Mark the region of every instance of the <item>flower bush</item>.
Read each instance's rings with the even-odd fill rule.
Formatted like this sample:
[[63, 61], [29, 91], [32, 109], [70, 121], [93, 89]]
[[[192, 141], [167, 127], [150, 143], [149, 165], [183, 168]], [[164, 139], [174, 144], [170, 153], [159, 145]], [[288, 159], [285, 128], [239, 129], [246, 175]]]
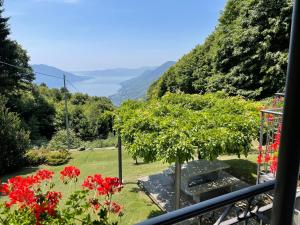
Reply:
[[[96, 174], [92, 176], [88, 176], [84, 181], [80, 189], [75, 191], [66, 199], [64, 207], [60, 207], [60, 203], [63, 199], [62, 193], [54, 190], [55, 185], [52, 181], [54, 173], [48, 170], [39, 170], [34, 175], [25, 177], [18, 176], [11, 178], [5, 183], [0, 183], [0, 194], [7, 197], [9, 199], [0, 205], [0, 224], [22, 224], [26, 225], [33, 224], [39, 225], [48, 224], [86, 224], [115, 225], [119, 222], [112, 219], [109, 214], [114, 214], [121, 218], [122, 215], [122, 206], [112, 200], [114, 194], [121, 191], [123, 186], [119, 179], [114, 177], [104, 177], [100, 174]], [[70, 187], [77, 184], [80, 174], [80, 170], [73, 166], [66, 166], [60, 173], [60, 178], [62, 182]]]
[[[278, 154], [280, 142], [282, 125], [280, 123], [274, 136], [274, 140], [267, 146], [265, 150], [264, 151], [263, 146], [259, 145], [258, 148], [259, 154], [257, 158], [257, 161], [258, 165], [264, 165], [266, 168], [266, 170], [269, 170], [275, 177], [276, 175], [278, 163]], [[273, 119], [273, 117], [269, 116], [268, 119]]]

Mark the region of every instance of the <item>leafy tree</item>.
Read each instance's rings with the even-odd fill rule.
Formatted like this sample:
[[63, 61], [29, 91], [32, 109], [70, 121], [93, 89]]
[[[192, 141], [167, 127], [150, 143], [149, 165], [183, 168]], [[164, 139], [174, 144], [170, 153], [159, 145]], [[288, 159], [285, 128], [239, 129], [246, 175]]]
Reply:
[[50, 139], [55, 131], [54, 122], [55, 113], [55, 109], [53, 104], [47, 101], [47, 100], [41, 93], [37, 86], [33, 85], [30, 92], [26, 91], [21, 92], [19, 98], [15, 99], [14, 105], [12, 109], [19, 114], [22, 119], [23, 124], [26, 129], [30, 131], [31, 140]]
[[0, 87], [0, 94], [7, 96], [15, 95], [17, 91], [24, 89], [28, 89], [30, 82], [33, 80], [34, 76], [30, 67], [28, 63], [29, 59], [26, 52], [16, 41], [12, 41], [9, 37], [10, 31], [8, 25], [8, 19], [3, 16], [4, 11], [3, 6], [3, 0], [0, 0], [0, 61], [6, 63], [21, 67], [26, 69], [23, 69], [12, 67], [6, 64], [0, 63], [0, 80], [1, 78]]
[[260, 99], [271, 96], [278, 91], [282, 91], [284, 87], [287, 64], [289, 40], [289, 35], [291, 20], [292, 4], [292, 0], [245, 0], [241, 1], [235, 0], [229, 0], [219, 20], [219, 23], [214, 32], [207, 38], [203, 44], [197, 46], [189, 53], [185, 55], [173, 66], [157, 81], [151, 85], [148, 91], [148, 98], [155, 98], [160, 97], [169, 92], [199, 93], [214, 92], [222, 90], [232, 95], [239, 95], [253, 99]]
[[5, 173], [16, 169], [22, 166], [24, 161], [24, 155], [27, 148], [29, 144], [29, 133], [24, 130], [21, 126], [21, 122], [19, 118], [16, 113], [10, 112], [5, 106], [7, 101], [4, 97], [0, 95], [0, 175]]
[[258, 103], [248, 102], [239, 97], [230, 97], [223, 93], [208, 94], [202, 95], [192, 94], [174, 94], [168, 93], [159, 100], [152, 99], [150, 102], [142, 102], [128, 101], [122, 104], [120, 108], [117, 112], [119, 119], [115, 120], [115, 129], [120, 131], [125, 149], [131, 154], [133, 158], [141, 157], [146, 162], [152, 162], [158, 160], [162, 160], [168, 163], [172, 163], [176, 162], [177, 166], [185, 162], [194, 158], [197, 152], [199, 158], [206, 159], [215, 159], [221, 154], [235, 154], [239, 156], [242, 154], [247, 155], [251, 147], [251, 142], [257, 135], [259, 123]]
[[68, 149], [69, 144], [71, 149], [80, 147], [81, 143], [81, 141], [80, 139], [76, 137], [75, 133], [71, 130], [70, 130], [68, 135], [68, 132], [65, 130], [60, 130], [55, 134], [51, 140], [48, 145], [48, 148], [51, 150], [63, 150]]

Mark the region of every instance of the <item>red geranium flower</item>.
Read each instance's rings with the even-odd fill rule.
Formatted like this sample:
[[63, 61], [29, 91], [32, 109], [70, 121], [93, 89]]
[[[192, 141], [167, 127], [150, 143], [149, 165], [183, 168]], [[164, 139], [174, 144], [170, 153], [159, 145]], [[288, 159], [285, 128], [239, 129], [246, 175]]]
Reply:
[[264, 162], [267, 163], [269, 162], [271, 158], [269, 153], [266, 153], [265, 157]]
[[98, 195], [108, 195], [113, 194], [120, 191], [122, 188], [123, 187], [119, 179], [115, 177], [109, 177], [101, 178], [103, 177], [99, 174], [97, 174], [93, 176], [89, 176], [85, 179], [83, 184], [82, 185], [83, 187], [88, 189], [91, 190], [96, 190], [98, 193]]
[[257, 162], [260, 166], [262, 163], [262, 154], [260, 153], [257, 158]]
[[270, 168], [271, 174], [272, 172], [275, 176], [276, 175], [278, 163], [278, 158], [274, 156], [272, 160], [272, 162]]
[[122, 206], [116, 203], [117, 202], [112, 202], [111, 205], [111, 211], [116, 214], [120, 214], [122, 209]]
[[60, 173], [61, 175], [61, 179], [64, 181], [66, 181], [66, 178], [70, 180], [74, 179], [78, 179], [77, 178], [80, 174], [80, 170], [77, 168], [73, 166], [68, 166], [64, 168]]
[[41, 170], [37, 171], [37, 172], [35, 176], [39, 181], [47, 180], [51, 180], [53, 178], [54, 172], [44, 169], [45, 170]]

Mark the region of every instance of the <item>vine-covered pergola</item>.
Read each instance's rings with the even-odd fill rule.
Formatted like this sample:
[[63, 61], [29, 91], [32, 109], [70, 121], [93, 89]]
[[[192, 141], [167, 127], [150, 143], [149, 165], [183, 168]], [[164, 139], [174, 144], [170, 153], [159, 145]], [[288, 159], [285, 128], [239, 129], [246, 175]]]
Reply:
[[259, 113], [260, 103], [248, 101], [240, 97], [231, 97], [221, 92], [217, 93], [200, 95], [196, 94], [167, 94], [160, 99], [155, 99], [147, 102], [131, 101], [125, 102], [118, 110], [118, 120], [116, 120], [115, 129], [119, 131], [122, 138], [122, 142], [125, 150], [129, 152], [134, 159], [141, 158], [146, 162], [150, 162], [161, 160], [170, 164], [175, 162], [175, 192], [177, 197], [175, 202], [176, 208], [179, 208], [180, 178], [181, 164], [195, 158], [211, 160], [216, 159], [219, 155], [224, 154], [247, 155], [252, 146], [252, 140], [257, 138], [259, 123]]

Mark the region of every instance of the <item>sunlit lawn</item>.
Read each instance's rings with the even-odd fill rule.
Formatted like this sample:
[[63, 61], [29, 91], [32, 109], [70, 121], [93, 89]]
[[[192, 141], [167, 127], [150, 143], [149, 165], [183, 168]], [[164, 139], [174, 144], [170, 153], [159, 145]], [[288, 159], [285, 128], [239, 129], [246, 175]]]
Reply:
[[[158, 207], [152, 203], [152, 202], [145, 193], [140, 190], [137, 184], [137, 180], [139, 177], [149, 175], [161, 171], [169, 165], [159, 162], [148, 164], [143, 164], [135, 165], [134, 161], [125, 153], [123, 153], [123, 177], [125, 184], [125, 186], [121, 193], [120, 193], [115, 196], [115, 200], [124, 206], [124, 215], [119, 224], [133, 224], [161, 213]], [[79, 167], [81, 171], [79, 182], [80, 185], [85, 177], [99, 172], [105, 176], [118, 176], [117, 151], [114, 149], [103, 149], [94, 151], [74, 152], [72, 154], [72, 159], [69, 164]], [[218, 158], [223, 160], [231, 166], [229, 172], [233, 175], [249, 183], [254, 184], [255, 182], [256, 170], [255, 155], [250, 155], [247, 159], [243, 157], [239, 159], [233, 156], [222, 156]], [[45, 168], [56, 172], [56, 176], [54, 179], [56, 185], [55, 189], [61, 191], [65, 197], [69, 194], [70, 190], [59, 181], [59, 173], [65, 165], [54, 167], [46, 166], [41, 166], [37, 168], [25, 168], [20, 171], [1, 178], [1, 180], [5, 180], [9, 177], [17, 175], [30, 175], [40, 168]]]
[[[137, 179], [142, 176], [155, 173], [162, 170], [169, 165], [160, 162], [148, 164], [143, 164], [135, 165], [133, 160], [125, 153], [123, 155], [123, 177], [125, 184], [123, 191], [115, 195], [115, 200], [124, 206], [124, 215], [121, 219], [120, 224], [133, 224], [143, 220], [160, 212], [159, 208], [155, 205], [152, 202], [144, 192], [140, 191], [137, 184]], [[105, 176], [118, 176], [117, 151], [109, 149], [110, 150], [102, 150], [79, 152], [73, 152], [72, 155], [73, 159], [68, 164], [79, 167], [81, 171], [79, 182], [80, 185], [85, 177], [99, 172]], [[45, 168], [53, 171], [57, 174], [54, 180], [56, 184], [55, 189], [61, 191], [65, 197], [67, 196], [70, 190], [59, 181], [59, 173], [65, 165], [54, 167], [46, 166], [41, 166], [38, 168], [26, 168], [20, 171], [1, 178], [1, 180], [5, 180], [9, 177], [17, 175], [30, 175], [40, 168]]]
[[256, 162], [257, 154], [252, 153], [247, 156], [247, 159], [244, 155], [239, 158], [236, 156], [221, 156], [217, 159], [221, 160], [230, 165], [230, 167], [227, 171], [234, 176], [244, 181], [249, 184], [254, 185], [256, 182], [257, 164]]

